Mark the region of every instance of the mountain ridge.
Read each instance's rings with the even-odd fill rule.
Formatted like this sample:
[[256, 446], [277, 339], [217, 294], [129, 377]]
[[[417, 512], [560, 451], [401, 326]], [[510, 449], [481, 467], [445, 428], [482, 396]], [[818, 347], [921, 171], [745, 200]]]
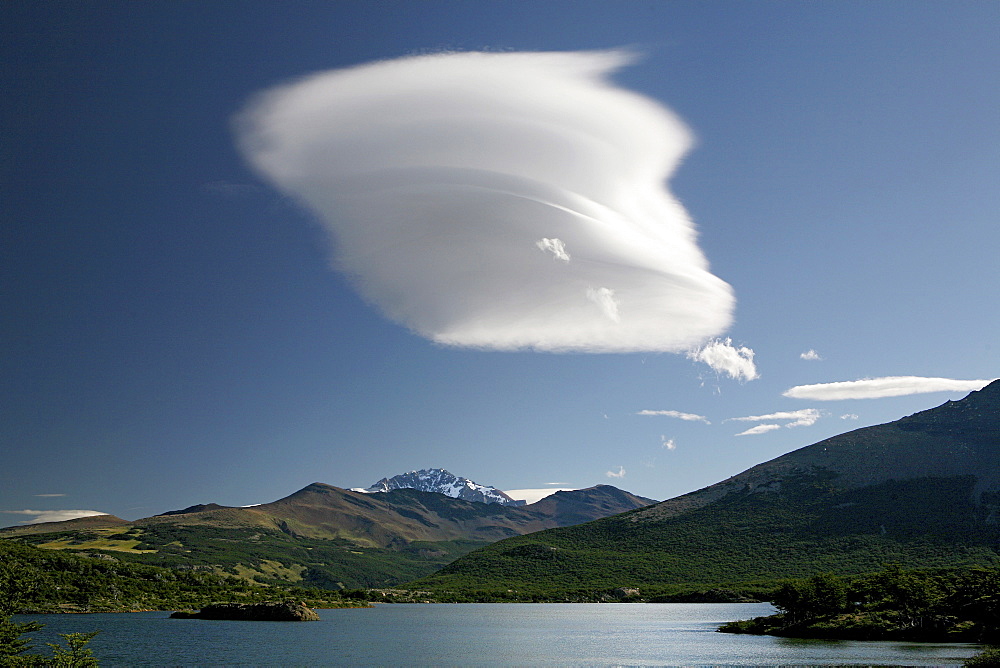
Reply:
[[316, 482], [273, 502], [242, 508], [205, 504], [129, 522], [108, 516], [103, 520], [88, 518], [85, 528], [74, 521], [0, 529], [0, 536], [47, 548], [105, 554], [114, 558], [175, 567], [213, 570], [267, 583], [302, 584], [327, 588], [392, 586], [427, 574], [467, 552], [497, 540], [630, 510], [654, 502], [606, 485], [563, 493], [558, 500], [523, 506], [481, 503], [408, 488], [376, 493], [362, 493]]
[[1000, 379], [958, 401], [954, 401], [884, 424], [858, 429], [805, 446], [702, 489], [652, 505], [594, 521], [500, 541], [463, 556], [440, 571], [407, 586], [441, 592], [485, 592], [498, 598], [572, 600], [572, 592], [604, 590], [615, 587], [656, 588], [770, 581], [825, 572], [846, 575], [877, 571], [890, 562], [911, 568], [1000, 565]]
[[[819, 467], [838, 472], [838, 483], [849, 489], [881, 483], [893, 479], [919, 477], [933, 472], [936, 476], [977, 475], [976, 491], [980, 492], [1000, 488], [1000, 446], [992, 449], [977, 446], [980, 436], [1000, 443], [1000, 379], [977, 391], [973, 391], [964, 399], [945, 403], [887, 423], [852, 430], [803, 447], [752, 467], [732, 477], [684, 495], [663, 501], [632, 517], [637, 521], [646, 518], [666, 518], [713, 502], [742, 487], [752, 491], [762, 486], [773, 486], [775, 475], [796, 473]], [[914, 456], [914, 451], [923, 448], [922, 456]]]

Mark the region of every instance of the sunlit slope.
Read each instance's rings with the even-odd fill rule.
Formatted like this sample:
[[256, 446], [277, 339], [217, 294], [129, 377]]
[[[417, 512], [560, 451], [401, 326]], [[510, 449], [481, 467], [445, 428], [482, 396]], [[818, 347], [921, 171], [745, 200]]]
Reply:
[[355, 492], [320, 483], [313, 483], [289, 496], [274, 502], [246, 508], [219, 508], [191, 513], [163, 515], [136, 521], [135, 526], [166, 524], [186, 526], [212, 526], [224, 528], [261, 528], [276, 529], [293, 537], [320, 539], [343, 539], [365, 547], [390, 547], [418, 541], [474, 540], [491, 542], [515, 535], [582, 522], [648, 505], [651, 501], [607, 485], [556, 494], [535, 504], [517, 507], [460, 500], [439, 494], [407, 489], [375, 494]]
[[109, 514], [88, 516], [74, 519], [55, 522], [47, 522], [11, 527], [0, 529], [0, 537], [9, 537], [19, 535], [29, 535], [54, 532], [62, 532], [72, 530], [90, 530], [116, 527], [130, 524], [125, 520]]
[[843, 573], [867, 572], [894, 561], [912, 567], [1000, 563], [1000, 532], [996, 521], [1000, 495], [1000, 380], [967, 397], [887, 424], [852, 431], [794, 451], [704, 489], [628, 513], [572, 527], [556, 529], [502, 541], [465, 556], [413, 586], [464, 592], [534, 592], [556, 596], [575, 591], [594, 591], [624, 586], [656, 588], [674, 585], [713, 585], [807, 575], [822, 570]]
[[355, 492], [316, 482], [278, 501], [242, 509], [206, 504], [132, 522], [116, 518], [99, 521], [55, 523], [0, 530], [0, 535], [46, 548], [85, 553], [104, 552], [115, 558], [180, 568], [192, 568], [236, 575], [266, 583], [290, 583], [329, 588], [391, 586], [426, 575], [460, 556], [496, 540], [553, 527], [564, 526], [641, 507], [653, 502], [607, 485], [561, 493], [539, 503], [518, 507], [459, 500], [435, 493], [404, 489], [375, 494]]

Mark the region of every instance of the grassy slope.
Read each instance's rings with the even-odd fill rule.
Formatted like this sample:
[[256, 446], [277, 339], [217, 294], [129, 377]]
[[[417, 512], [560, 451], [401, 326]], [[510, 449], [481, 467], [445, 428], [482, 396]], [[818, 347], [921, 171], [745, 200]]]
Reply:
[[161, 523], [138, 527], [120, 527], [83, 532], [54, 533], [17, 537], [17, 542], [79, 553], [109, 552], [119, 560], [181, 569], [232, 575], [267, 584], [288, 584], [329, 589], [393, 586], [428, 574], [460, 556], [486, 544], [480, 541], [459, 541], [412, 544], [401, 550], [360, 547], [350, 541], [297, 538], [273, 529], [251, 528], [222, 528]]
[[784, 479], [782, 493], [733, 493], [709, 505], [662, 520], [640, 519], [642, 510], [574, 527], [547, 531], [505, 540], [463, 557], [438, 572], [408, 586], [439, 592], [456, 592], [468, 596], [523, 598], [583, 598], [616, 587], [638, 587], [647, 594], [742, 583], [764, 583], [826, 571], [843, 574], [872, 572], [891, 562], [910, 567], [1000, 565], [996, 529], [985, 529], [968, 500], [974, 480], [969, 477], [929, 478], [901, 482], [890, 481], [868, 488], [844, 491], [835, 489], [821, 471], [789, 476]]

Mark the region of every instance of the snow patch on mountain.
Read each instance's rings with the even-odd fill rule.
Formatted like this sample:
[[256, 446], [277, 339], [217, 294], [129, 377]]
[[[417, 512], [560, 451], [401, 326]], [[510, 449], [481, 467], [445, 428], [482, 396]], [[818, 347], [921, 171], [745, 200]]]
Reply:
[[407, 488], [423, 491], [440, 493], [453, 498], [484, 503], [495, 503], [503, 505], [524, 505], [524, 501], [513, 499], [502, 491], [493, 487], [479, 484], [467, 478], [457, 476], [443, 469], [422, 469], [382, 479], [368, 488], [353, 488], [352, 491], [368, 493], [378, 493]]

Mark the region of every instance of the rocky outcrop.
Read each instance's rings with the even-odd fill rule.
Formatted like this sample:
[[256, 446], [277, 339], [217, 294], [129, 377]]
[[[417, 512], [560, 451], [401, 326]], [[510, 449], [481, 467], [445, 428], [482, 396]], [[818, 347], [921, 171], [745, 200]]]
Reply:
[[284, 602], [266, 602], [253, 604], [219, 603], [206, 606], [199, 611], [179, 611], [172, 614], [170, 618], [224, 620], [259, 621], [317, 621], [321, 618], [315, 611], [309, 608], [302, 603]]
[[638, 598], [640, 595], [640, 590], [636, 588], [620, 587], [613, 590], [611, 593], [614, 598], [621, 600], [632, 598]]

